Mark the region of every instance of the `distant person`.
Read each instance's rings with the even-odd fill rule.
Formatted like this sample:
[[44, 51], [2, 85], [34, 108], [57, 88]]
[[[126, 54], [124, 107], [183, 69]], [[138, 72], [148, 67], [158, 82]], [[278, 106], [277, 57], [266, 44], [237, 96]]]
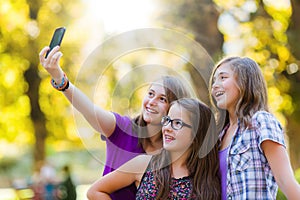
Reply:
[[55, 197], [55, 193], [56, 185], [57, 181], [56, 170], [50, 163], [47, 162], [41, 167], [40, 172], [40, 176], [41, 182], [44, 186], [44, 191], [43, 195], [45, 200], [52, 200], [56, 199]]
[[212, 74], [211, 81], [211, 94], [213, 102], [219, 109], [226, 110], [225, 124], [220, 136], [221, 145], [219, 151], [222, 187], [222, 199], [242, 200], [243, 199], [276, 199], [278, 185], [289, 200], [300, 200], [300, 187], [295, 179], [285, 144], [283, 130], [281, 125], [274, 115], [268, 111], [267, 89], [266, 84], [258, 64], [252, 59], [245, 57], [229, 57], [220, 61], [216, 66]]
[[59, 184], [59, 186], [57, 190], [57, 195], [60, 200], [76, 200], [77, 196], [76, 189], [76, 187], [72, 179], [69, 166], [67, 165], [63, 167], [63, 174], [64, 178], [63, 182]]
[[44, 188], [43, 183], [41, 179], [40, 171], [39, 166], [40, 163], [38, 163], [38, 165], [34, 171], [29, 184], [30, 189], [32, 189], [34, 196], [32, 199], [33, 200], [43, 200], [44, 198], [43, 199]]
[[[123, 116], [117, 113], [105, 110], [94, 103], [76, 87], [69, 81], [59, 64], [62, 53], [57, 45], [49, 54], [46, 59], [45, 56], [50, 47], [44, 47], [39, 54], [40, 61], [42, 65], [52, 77], [52, 86], [63, 93], [72, 104], [85, 118], [95, 130], [102, 134], [106, 143], [106, 160], [103, 175], [107, 174], [113, 171], [129, 160], [140, 154], [154, 154], [159, 152], [162, 147], [162, 137], [160, 121], [162, 116], [166, 115], [170, 103], [173, 101], [183, 97], [189, 97], [190, 93], [186, 89], [183, 83], [177, 78], [173, 76], [163, 76], [162, 79], [151, 83], [142, 103], [141, 114], [134, 118]], [[111, 194], [112, 199], [117, 200], [135, 200], [136, 188], [133, 184]]]
[[[136, 197], [137, 200], [185, 200], [189, 199], [196, 200], [219, 200], [221, 197], [221, 189], [219, 173], [218, 148], [216, 143], [211, 150], [207, 145], [204, 138], [217, 138], [217, 134], [214, 130], [215, 124], [214, 117], [209, 107], [195, 99], [183, 98], [171, 103], [170, 109], [167, 116], [163, 117], [161, 122], [163, 135], [163, 149], [160, 154], [152, 155], [141, 155], [134, 158], [126, 163], [116, 170], [104, 176], [95, 182], [88, 190], [87, 194], [88, 200], [110, 200], [109, 194], [123, 187], [134, 183], [138, 189]], [[203, 152], [199, 150], [204, 146], [205, 151], [209, 148], [208, 152]]]

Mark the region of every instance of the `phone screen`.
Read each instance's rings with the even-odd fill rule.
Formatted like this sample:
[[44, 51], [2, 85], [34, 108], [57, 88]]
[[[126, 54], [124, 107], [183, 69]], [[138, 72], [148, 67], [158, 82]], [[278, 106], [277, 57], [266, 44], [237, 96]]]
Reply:
[[61, 28], [57, 28], [54, 33], [49, 46], [50, 48], [50, 49], [46, 54], [45, 58], [47, 58], [48, 55], [52, 49], [56, 46], [60, 46], [64, 35], [66, 29], [63, 27], [59, 27]]

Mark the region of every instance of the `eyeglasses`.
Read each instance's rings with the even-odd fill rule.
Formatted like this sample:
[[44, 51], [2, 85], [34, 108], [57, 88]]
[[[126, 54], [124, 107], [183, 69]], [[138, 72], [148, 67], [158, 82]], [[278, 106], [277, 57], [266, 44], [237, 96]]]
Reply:
[[179, 130], [184, 126], [189, 127], [187, 128], [192, 128], [192, 126], [183, 122], [182, 120], [178, 119], [172, 119], [168, 116], [164, 116], [161, 121], [161, 125], [163, 126], [167, 126], [171, 121], [171, 127], [175, 130]]

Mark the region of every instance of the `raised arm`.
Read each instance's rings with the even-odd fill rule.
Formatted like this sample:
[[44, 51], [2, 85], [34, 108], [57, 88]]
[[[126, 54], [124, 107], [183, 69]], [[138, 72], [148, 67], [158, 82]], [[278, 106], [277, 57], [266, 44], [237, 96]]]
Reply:
[[300, 186], [297, 182], [294, 177], [293, 171], [291, 167], [289, 158], [286, 149], [281, 145], [275, 142], [268, 140], [267, 140], [262, 143], [262, 148], [267, 159], [269, 163], [273, 174], [278, 185], [281, 190], [289, 200], [298, 200], [300, 196]]
[[150, 161], [151, 157], [150, 155], [139, 155], [126, 163], [116, 170], [102, 177], [98, 180], [92, 184], [87, 193], [87, 196], [89, 200], [98, 200], [96, 199], [106, 200], [111, 199], [109, 195], [110, 194], [115, 191], [125, 187], [134, 183], [135, 183], [137, 187], [140, 183], [142, 177]]
[[[110, 112], [101, 108], [93, 103], [87, 96], [71, 83], [70, 83], [68, 89], [63, 92], [69, 101], [85, 118], [89, 123], [96, 131], [100, 132], [107, 137], [111, 135], [115, 128], [116, 122], [114, 115]], [[42, 65], [47, 71], [51, 76], [55, 83], [60, 84], [64, 75], [64, 73], [59, 64], [60, 59], [62, 56], [62, 52], [59, 51], [59, 45], [50, 52], [47, 58], [45, 58], [45, 54], [49, 49], [49, 47], [44, 47], [39, 54], [39, 58]]]

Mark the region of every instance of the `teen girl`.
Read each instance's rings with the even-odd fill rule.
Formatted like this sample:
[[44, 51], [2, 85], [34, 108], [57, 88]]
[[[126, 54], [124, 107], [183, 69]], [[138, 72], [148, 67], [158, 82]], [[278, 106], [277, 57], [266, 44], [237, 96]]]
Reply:
[[120, 167], [120, 168], [96, 181], [89, 189], [87, 195], [90, 200], [102, 199], [103, 200], [110, 199], [109, 194], [120, 188], [134, 183], [138, 189], [136, 199], [143, 200], [145, 199], [150, 200], [161, 199], [165, 200], [184, 199], [188, 199], [217, 200], [221, 198], [220, 185], [218, 155], [218, 148], [216, 144], [205, 156], [200, 158], [199, 152], [204, 143], [206, 136], [211, 137], [217, 134], [212, 127], [215, 127], [214, 117], [210, 109], [205, 105], [197, 100], [188, 98], [183, 98], [171, 103], [171, 106], [168, 115], [163, 117], [161, 122], [163, 135], [163, 149], [160, 154], [152, 155], [141, 155], [136, 157]]
[[281, 189], [288, 199], [300, 199], [300, 189], [299, 185], [294, 178], [288, 155], [285, 147], [284, 136], [282, 127], [276, 118], [268, 111], [267, 88], [261, 71], [257, 63], [250, 58], [230, 57], [222, 60], [216, 65], [211, 78], [211, 94], [213, 102], [219, 109], [226, 110], [226, 115], [224, 128], [219, 137], [221, 142], [219, 151], [222, 187], [222, 199], [276, 199], [278, 184]]
[[[50, 47], [43, 48], [39, 55], [40, 61], [42, 65], [52, 77], [52, 82], [53, 87], [62, 92], [70, 102], [85, 118], [95, 130], [99, 132], [105, 137], [106, 145], [106, 160], [103, 175], [112, 172], [124, 163], [136, 156], [143, 153], [152, 154], [156, 153], [162, 149], [162, 136], [160, 122], [162, 116], [166, 115], [170, 103], [179, 98], [191, 96], [180, 80], [172, 76], [166, 76], [150, 85], [149, 89], [142, 102], [142, 113], [134, 119], [127, 116], [122, 116], [117, 113], [108, 111], [96, 105], [84, 94], [68, 80], [59, 63], [62, 54], [57, 45], [49, 54], [46, 59], [44, 56]], [[110, 194], [113, 199], [120, 200], [118, 199], [126, 200], [135, 199], [136, 187], [132, 185]]]

